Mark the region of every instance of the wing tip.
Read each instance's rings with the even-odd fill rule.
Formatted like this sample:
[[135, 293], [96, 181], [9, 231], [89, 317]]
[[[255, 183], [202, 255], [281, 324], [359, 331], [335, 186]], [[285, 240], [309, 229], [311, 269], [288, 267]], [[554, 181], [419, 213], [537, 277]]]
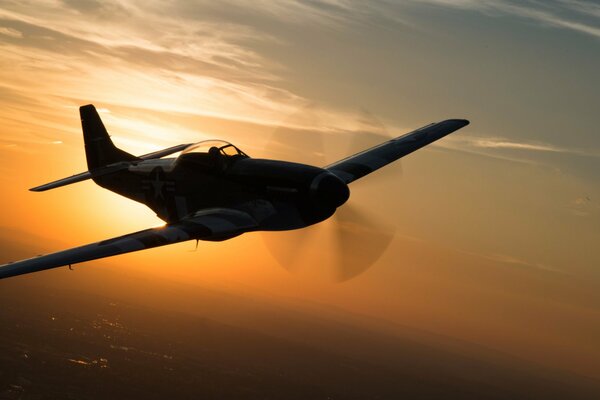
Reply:
[[447, 122], [456, 124], [461, 125], [461, 128], [470, 124], [470, 121], [466, 119], [449, 119], [443, 122]]

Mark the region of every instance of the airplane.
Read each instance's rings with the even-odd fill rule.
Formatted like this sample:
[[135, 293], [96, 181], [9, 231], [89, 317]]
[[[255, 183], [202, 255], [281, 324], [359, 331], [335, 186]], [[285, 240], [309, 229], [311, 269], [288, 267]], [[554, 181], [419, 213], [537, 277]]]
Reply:
[[[350, 197], [349, 184], [469, 124], [465, 119], [450, 119], [428, 125], [323, 167], [276, 160], [252, 158], [232, 144], [221, 140], [212, 140], [182, 144], [141, 156], [135, 156], [115, 146], [94, 106], [90, 104], [79, 107], [84, 140], [88, 171], [32, 188], [31, 191], [40, 192], [91, 179], [98, 185], [149, 207], [165, 222], [164, 226], [144, 230], [66, 250], [6, 264], [0, 266], [0, 279], [127, 253], [189, 240], [222, 241], [253, 231], [282, 231], [300, 229], [324, 221], [333, 215]], [[179, 152], [178, 157], [166, 157]]]

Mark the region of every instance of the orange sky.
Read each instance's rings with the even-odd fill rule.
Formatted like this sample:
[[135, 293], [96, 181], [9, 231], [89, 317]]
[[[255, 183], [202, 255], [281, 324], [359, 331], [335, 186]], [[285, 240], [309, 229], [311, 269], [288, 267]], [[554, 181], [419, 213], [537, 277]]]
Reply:
[[[423, 124], [452, 117], [471, 119], [472, 126], [403, 160], [402, 167], [394, 166], [352, 186], [352, 202], [366, 208], [397, 228], [395, 239], [380, 261], [358, 279], [338, 285], [289, 274], [272, 259], [259, 234], [249, 234], [225, 243], [201, 243], [196, 253], [192, 242], [125, 256], [109, 261], [161, 279], [172, 279], [324, 304], [480, 344], [539, 363], [600, 378], [600, 250], [600, 184], [600, 145], [594, 109], [599, 103], [596, 74], [600, 66], [598, 9], [586, 1], [570, 8], [561, 2], [513, 7], [510, 2], [408, 2], [404, 7], [380, 4], [367, 7], [358, 2], [332, 2], [327, 8], [294, 1], [285, 8], [266, 2], [252, 9], [235, 1], [233, 7], [175, 2], [170, 6], [123, 1], [116, 3], [43, 2], [35, 6], [23, 1], [0, 8], [0, 172], [2, 225], [70, 247], [160, 224], [148, 209], [86, 182], [40, 194], [28, 192], [28, 188], [84, 170], [85, 162], [77, 106], [94, 102], [117, 144], [136, 155], [184, 142], [215, 138], [230, 140], [252, 156], [285, 158], [310, 163], [322, 162], [311, 136], [315, 130], [326, 136], [327, 163], [345, 155], [356, 132], [386, 132], [396, 136]], [[295, 128], [306, 133], [274, 155], [269, 143], [275, 133]], [[32, 252], [57, 250], [32, 241]], [[58, 271], [46, 273], [49, 279], [61, 279]]]

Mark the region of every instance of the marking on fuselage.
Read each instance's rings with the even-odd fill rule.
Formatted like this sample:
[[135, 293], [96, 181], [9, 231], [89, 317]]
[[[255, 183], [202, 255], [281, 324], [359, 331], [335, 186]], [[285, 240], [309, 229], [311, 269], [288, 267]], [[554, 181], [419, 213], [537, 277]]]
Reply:
[[160, 175], [156, 174], [155, 179], [151, 181], [150, 182], [153, 188], [154, 192], [154, 197], [158, 199], [159, 198], [164, 198], [162, 191], [165, 184], [164, 181], [161, 181], [159, 176]]
[[151, 191], [153, 196], [155, 200], [165, 200], [166, 192], [175, 192], [175, 181], [165, 179], [166, 177], [164, 170], [160, 167], [155, 167], [150, 173], [148, 179], [142, 180], [142, 189], [146, 191]]

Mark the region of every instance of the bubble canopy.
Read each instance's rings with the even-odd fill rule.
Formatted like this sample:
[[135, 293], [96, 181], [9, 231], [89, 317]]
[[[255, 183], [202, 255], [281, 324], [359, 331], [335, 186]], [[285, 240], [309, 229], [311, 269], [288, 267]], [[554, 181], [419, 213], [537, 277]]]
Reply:
[[237, 161], [244, 158], [249, 158], [246, 154], [230, 143], [222, 140], [207, 140], [190, 145], [182, 151], [175, 161], [175, 166], [209, 170], [223, 170], [227, 168]]
[[180, 157], [186, 154], [208, 154], [212, 152], [227, 156], [239, 156], [248, 157], [245, 153], [232, 144], [228, 142], [221, 140], [206, 140], [191, 145], [184, 149], [181, 153]]

